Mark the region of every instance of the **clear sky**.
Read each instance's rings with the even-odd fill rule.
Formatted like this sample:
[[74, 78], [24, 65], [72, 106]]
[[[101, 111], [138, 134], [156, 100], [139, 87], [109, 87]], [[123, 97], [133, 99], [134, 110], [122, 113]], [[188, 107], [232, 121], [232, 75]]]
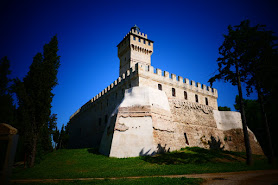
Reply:
[[[165, 1], [159, 0], [121, 1], [95, 0], [88, 1], [80, 0], [26, 0], [22, 1], [6, 0], [0, 0], [0, 57], [7, 56], [11, 62], [12, 78], [17, 77], [21, 79], [26, 75], [33, 58], [37, 52], [42, 52], [43, 45], [49, 42], [52, 36], [57, 34], [59, 43], [59, 53], [61, 61], [58, 76], [59, 85], [55, 87], [54, 92], [55, 96], [52, 105], [52, 113], [58, 114], [58, 127], [68, 122], [71, 115], [85, 103], [117, 79], [119, 71], [119, 60], [117, 56], [117, 45], [129, 31], [134, 24], [138, 25], [143, 33], [148, 34], [148, 38], [154, 41], [154, 52], [152, 56], [152, 66], [209, 86], [207, 82], [217, 69], [218, 48], [223, 43], [223, 34], [226, 34], [228, 25], [237, 25], [246, 18], [250, 19], [252, 25], [259, 24], [266, 24], [268, 28], [276, 32], [278, 28], [277, 22], [278, 10], [277, 1], [259, 0], [240, 1], [188, 0], [178, 1], [172, 0]], [[218, 91], [219, 96], [218, 101], [219, 106], [229, 106], [234, 110], [233, 105], [237, 92], [237, 88], [222, 82], [218, 82], [213, 85]], [[250, 98], [257, 98], [253, 94]]]

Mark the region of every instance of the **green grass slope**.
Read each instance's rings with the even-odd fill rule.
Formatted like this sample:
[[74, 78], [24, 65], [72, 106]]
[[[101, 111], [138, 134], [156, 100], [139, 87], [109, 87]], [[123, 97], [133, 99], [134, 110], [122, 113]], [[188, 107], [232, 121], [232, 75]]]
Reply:
[[264, 156], [260, 156], [254, 155], [254, 166], [247, 166], [245, 163], [244, 153], [225, 152], [209, 150], [193, 147], [170, 153], [159, 154], [154, 156], [147, 156], [131, 158], [125, 158], [121, 159], [115, 158], [110, 158], [97, 153], [95, 149], [64, 149], [53, 152], [47, 155], [41, 163], [35, 165], [35, 167], [25, 169], [21, 167], [18, 167], [13, 170], [13, 179], [50, 179], [73, 178], [87, 178], [100, 177], [104, 178], [113, 177], [148, 176], [165, 175], [201, 173], [226, 172], [235, 171], [253, 170], [272, 169], [277, 167], [275, 166], [269, 166]]
[[[45, 185], [95, 185], [144, 185], [170, 185], [168, 184], [175, 185], [185, 184], [188, 185], [198, 185], [202, 183], [203, 181], [202, 179], [184, 178], [185, 177], [179, 178], [172, 178], [154, 177], [150, 177], [148, 178], [128, 179], [117, 179], [113, 180], [109, 179], [99, 180], [79, 181], [75, 180], [76, 181], [70, 181], [50, 182], [43, 182], [39, 183], [37, 182], [27, 183], [23, 183], [21, 184], [28, 185], [38, 185], [36, 184]], [[17, 183], [12, 183], [12, 185], [19, 184]]]

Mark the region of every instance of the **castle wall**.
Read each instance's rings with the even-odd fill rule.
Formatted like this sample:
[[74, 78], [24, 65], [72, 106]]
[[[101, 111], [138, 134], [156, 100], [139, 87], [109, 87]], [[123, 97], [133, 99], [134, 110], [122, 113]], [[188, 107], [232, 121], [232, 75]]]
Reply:
[[114, 110], [121, 102], [124, 96], [125, 90], [134, 86], [138, 86], [138, 74], [134, 68], [129, 70], [111, 84], [97, 95], [90, 100], [79, 109], [70, 117], [69, 128], [70, 135], [69, 146], [71, 148], [98, 147], [100, 145], [101, 139], [106, 125], [111, 114]]
[[[209, 106], [216, 110], [218, 109], [217, 100], [218, 95], [216, 89], [212, 89], [208, 86], [197, 83], [193, 81], [190, 82], [188, 79], [184, 79], [178, 75], [178, 77], [174, 74], [170, 74], [166, 71], [162, 72], [160, 69], [156, 69], [156, 72], [154, 72], [154, 68], [152, 66], [148, 66], [139, 64], [138, 70], [139, 76], [139, 86], [145, 86], [154, 88], [158, 90], [158, 84], [162, 85], [162, 91], [164, 91], [169, 99], [181, 99], [185, 100], [189, 102], [196, 102], [195, 95], [198, 95], [198, 104], [206, 105], [206, 97]], [[175, 97], [172, 93], [172, 88], [176, 89], [175, 90]], [[185, 91], [187, 94], [187, 99], [185, 99]]]
[[[163, 151], [169, 151], [178, 150], [182, 148], [195, 146], [205, 148], [220, 149], [243, 152], [245, 151], [244, 137], [242, 130], [240, 114], [238, 112], [226, 111], [222, 112], [215, 110], [208, 106], [186, 101], [185, 100], [169, 99], [169, 103], [171, 110], [172, 119], [165, 119], [165, 117], [159, 116], [154, 116], [154, 137], [157, 148]], [[253, 154], [263, 154], [262, 150], [254, 135], [250, 129], [249, 132], [249, 137]], [[222, 119], [222, 123], [218, 122]]]
[[170, 110], [167, 98], [164, 92], [159, 90], [147, 87], [144, 88], [140, 87], [134, 87], [125, 91], [125, 96], [122, 102], [119, 107], [117, 107], [111, 117], [117, 117], [113, 123], [113, 121], [107, 124], [102, 140], [100, 147], [100, 152], [106, 155], [113, 157], [117, 157], [121, 158], [126, 157], [132, 157], [144, 155], [150, 155], [156, 152], [155, 148], [153, 132], [153, 119], [152, 112], [158, 112], [153, 110], [160, 110], [160, 112], [166, 112], [166, 114], [170, 115]]
[[[196, 146], [206, 148], [218, 147], [234, 151], [244, 151], [244, 141], [242, 132], [240, 114], [231, 112], [221, 112], [217, 111], [217, 90], [197, 83], [197, 87], [194, 81], [185, 80], [181, 77], [176, 78], [176, 75], [165, 72], [162, 76], [162, 71], [158, 69], [154, 72], [153, 67], [136, 63], [135, 67], [130, 69], [100, 93], [85, 104], [72, 115], [70, 121], [70, 145], [72, 148], [89, 147], [95, 147], [100, 146], [100, 152], [108, 156], [121, 157], [131, 157], [141, 155], [149, 155], [157, 152], [178, 150], [187, 146]], [[253, 133], [249, 130], [251, 144], [253, 152], [258, 154], [262, 154], [261, 149]], [[162, 90], [158, 90], [158, 84], [162, 84]], [[175, 88], [175, 96], [172, 96], [172, 88]], [[184, 99], [184, 91], [187, 91], [187, 99]], [[195, 102], [195, 95], [198, 95], [198, 103]], [[209, 99], [206, 106], [205, 98]]]

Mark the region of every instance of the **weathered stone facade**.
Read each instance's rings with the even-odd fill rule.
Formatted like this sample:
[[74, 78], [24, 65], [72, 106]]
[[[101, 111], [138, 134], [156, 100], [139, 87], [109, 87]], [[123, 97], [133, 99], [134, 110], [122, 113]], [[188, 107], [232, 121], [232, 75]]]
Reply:
[[[106, 155], [116, 157], [132, 157], [142, 155], [150, 155], [162, 151], [171, 151], [180, 149], [189, 146], [197, 146], [205, 148], [211, 148], [218, 147], [226, 150], [241, 151], [245, 151], [242, 129], [241, 117], [239, 112], [225, 111], [219, 112], [217, 102], [218, 95], [217, 90], [176, 75], [159, 69], [154, 69], [151, 65], [151, 55], [153, 51], [153, 41], [149, 40], [146, 34], [139, 32], [138, 27], [132, 27], [131, 31], [125, 36], [118, 46], [118, 56], [120, 60], [120, 77], [96, 96], [89, 101], [74, 113], [70, 119], [70, 147], [74, 148], [87, 147], [99, 147], [100, 152]], [[253, 152], [259, 154], [263, 153], [253, 133], [249, 130], [251, 145]]]

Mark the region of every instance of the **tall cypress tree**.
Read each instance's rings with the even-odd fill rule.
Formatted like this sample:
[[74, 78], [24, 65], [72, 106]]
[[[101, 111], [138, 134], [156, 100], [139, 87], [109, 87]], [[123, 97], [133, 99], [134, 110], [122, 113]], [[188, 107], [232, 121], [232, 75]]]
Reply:
[[9, 82], [11, 81], [8, 77], [8, 76], [11, 72], [9, 68], [10, 68], [10, 62], [6, 56], [0, 60], [0, 104], [0, 123], [14, 124], [14, 119], [15, 107], [13, 103], [13, 99], [10, 93], [10, 89]]
[[58, 41], [56, 36], [54, 36], [49, 43], [44, 45], [44, 50], [43, 54], [39, 53], [33, 58], [33, 62], [30, 67], [30, 69], [23, 81], [16, 79], [15, 82], [14, 90], [17, 96], [20, 113], [22, 119], [21, 121], [25, 128], [24, 132], [25, 140], [25, 145], [27, 157], [27, 161], [30, 167], [34, 166], [35, 159], [37, 148], [37, 143], [42, 132], [47, 124], [48, 124], [51, 112], [51, 103], [54, 96], [52, 92], [53, 88], [57, 85], [57, 75], [60, 64], [59, 56], [57, 55], [58, 49]]

